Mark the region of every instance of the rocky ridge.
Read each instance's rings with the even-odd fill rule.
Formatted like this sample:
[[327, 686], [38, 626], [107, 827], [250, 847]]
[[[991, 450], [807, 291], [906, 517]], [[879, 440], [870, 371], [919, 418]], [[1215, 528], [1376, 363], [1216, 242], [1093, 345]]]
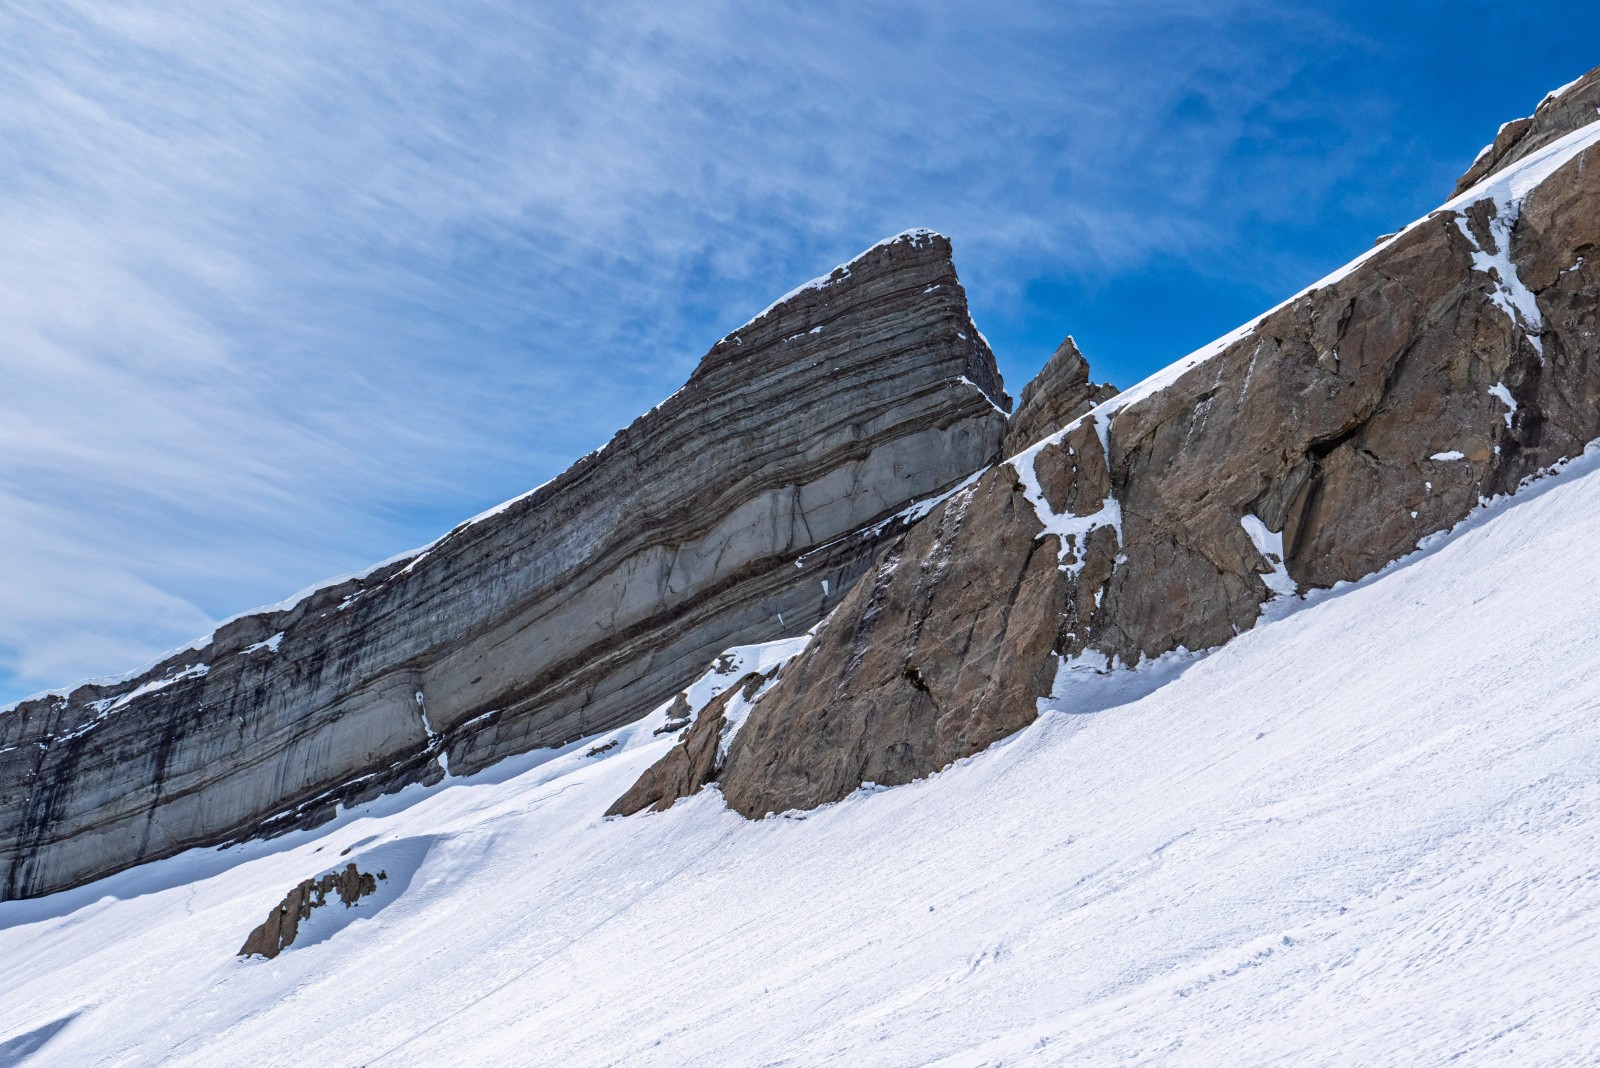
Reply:
[[1503, 124], [1494, 141], [1483, 149], [1470, 167], [1459, 180], [1453, 194], [1459, 196], [1481, 181], [1593, 120], [1600, 109], [1600, 68], [1545, 96], [1532, 115]]
[[[1459, 196], [1280, 307], [1009, 456], [883, 548], [874, 567], [820, 626], [811, 645], [753, 707], [720, 763], [697, 778], [717, 781], [729, 806], [749, 817], [831, 803], [865, 784], [892, 785], [923, 777], [1030, 724], [1045, 706], [1072, 710], [1076, 681], [1180, 651], [1212, 648], [1254, 625], [1270, 600], [1363, 577], [1410, 553], [1423, 538], [1457, 524], [1486, 498], [1508, 493], [1600, 436], [1600, 172], [1595, 168], [1597, 71], [1552, 98], [1499, 149], [1480, 158]], [[1067, 377], [1062, 412], [1080, 408], [1087, 375]]]
[[1062, 342], [1038, 374], [1024, 388], [1008, 426], [1003, 451], [1010, 455], [1057, 431], [1115, 395], [1119, 391], [1111, 384], [1098, 384], [1090, 382], [1090, 365], [1069, 335]]
[[242, 957], [259, 956], [269, 959], [276, 957], [297, 940], [301, 923], [311, 918], [313, 910], [327, 906], [331, 894], [346, 908], [355, 907], [360, 900], [377, 892], [379, 880], [387, 880], [387, 872], [380, 871], [375, 874], [360, 871], [355, 863], [349, 863], [343, 870], [326, 873], [317, 879], [306, 879], [293, 888], [262, 924], [251, 932], [237, 954]]
[[731, 688], [718, 695], [683, 729], [679, 743], [645, 773], [607, 812], [606, 816], [631, 815], [648, 808], [654, 811], [663, 811], [680, 798], [696, 793], [714, 778], [719, 764], [720, 750], [729, 726], [728, 709], [736, 703], [747, 708], [777, 673], [770, 676], [757, 672], [750, 672], [739, 678]]
[[988, 348], [971, 322], [947, 238], [909, 230], [791, 293], [713, 347], [681, 390], [550, 483], [464, 524], [417, 553], [221, 626], [211, 638], [119, 683], [84, 685], [0, 711], [0, 899], [44, 894], [180, 850], [314, 824], [346, 805], [404, 785], [482, 768], [510, 754], [564, 743], [636, 719], [680, 688], [734, 640], [761, 641], [805, 632], [833, 607], [916, 502], [935, 496], [997, 458], [1010, 404]]

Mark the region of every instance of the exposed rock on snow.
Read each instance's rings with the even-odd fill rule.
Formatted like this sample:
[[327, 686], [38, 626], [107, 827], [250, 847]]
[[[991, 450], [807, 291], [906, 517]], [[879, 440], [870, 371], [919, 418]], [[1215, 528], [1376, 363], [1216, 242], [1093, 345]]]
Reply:
[[[1053, 671], [1049, 658], [1062, 624], [1061, 608], [1073, 581], [1058, 563], [1054, 539], [1040, 539], [1034, 510], [1006, 468], [999, 468], [942, 506], [893, 545], [819, 630], [813, 644], [821, 655], [802, 655], [756, 706], [730, 748], [720, 787], [731, 806], [747, 815], [803, 806], [802, 799], [834, 800], [869, 782], [891, 785], [910, 781], [1009, 735], [1035, 718], [1034, 699], [1049, 688]], [[1115, 539], [1108, 528], [1089, 534], [1090, 546]], [[1103, 566], [1104, 555], [1090, 552], [1090, 570]]]
[[832, 274], [801, 288], [716, 344], [681, 390], [554, 481], [456, 528], [432, 546], [284, 605], [233, 620], [206, 641], [122, 682], [84, 686], [0, 712], [0, 898], [38, 895], [186, 848], [314, 824], [346, 805], [408, 783], [478, 770], [511, 754], [563, 743], [636, 719], [689, 682], [720, 649], [802, 633], [816, 623], [903, 525], [888, 519], [954, 486], [997, 457], [1009, 406], [990, 352], [971, 322], [945, 237], [913, 230], [880, 243]]
[[681, 732], [680, 741], [607, 810], [606, 816], [631, 815], [647, 808], [662, 812], [679, 799], [693, 795], [718, 776], [730, 745], [756, 699], [773, 685], [785, 666], [802, 652], [812, 637], [808, 636], [730, 649], [718, 657], [708, 672], [674, 698], [665, 709], [666, 722], [654, 734]]
[[[1600, 126], [1588, 124], [1536, 149], [1508, 149], [1490, 178], [1303, 294], [1083, 416], [982, 477], [892, 544], [819, 630], [816, 642], [753, 709], [722, 774], [723, 792], [733, 808], [751, 817], [836, 801], [865, 783], [896, 785], [928, 774], [1032, 722], [1062, 662], [1132, 666], [1180, 649], [1209, 649], [1254, 626], [1270, 599], [1368, 576], [1461, 520], [1484, 498], [1508, 492], [1600, 435], [1600, 271], [1588, 264], [1600, 235], [1600, 169], [1593, 158]], [[1590, 75], [1559, 97], [1559, 108], [1600, 93], [1600, 75]], [[1580, 113], [1550, 112], [1537, 128], [1553, 135]]]
[[729, 703], [736, 700], [748, 702], [767, 680], [763, 674], [752, 672], [745, 675], [735, 686], [716, 697], [686, 731], [679, 744], [651, 768], [607, 811], [607, 815], [631, 815], [648, 807], [658, 812], [670, 807], [678, 799], [692, 795], [715, 778], [722, 735], [727, 726], [725, 713]]
[[313, 910], [327, 906], [330, 893], [346, 908], [354, 907], [359, 900], [377, 892], [379, 880], [387, 880], [387, 873], [382, 871], [375, 874], [360, 871], [353, 861], [340, 871], [326, 873], [318, 879], [306, 879], [292, 889], [262, 924], [251, 932], [237, 955], [246, 957], [256, 955], [271, 959], [295, 942], [302, 922], [311, 918]]

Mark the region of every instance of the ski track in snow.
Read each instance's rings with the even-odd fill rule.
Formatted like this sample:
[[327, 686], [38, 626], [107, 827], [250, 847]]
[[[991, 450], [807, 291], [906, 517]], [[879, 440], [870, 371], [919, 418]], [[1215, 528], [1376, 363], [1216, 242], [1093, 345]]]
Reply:
[[[1600, 622], [1593, 530], [1600, 517], [1600, 452], [1595, 451], [1364, 582], [1277, 603], [1268, 620], [1216, 652], [1076, 680], [1093, 714], [1046, 713], [1024, 732], [919, 784], [861, 793], [803, 817], [744, 822], [708, 790], [663, 814], [604, 821], [599, 814], [676, 739], [654, 735], [665, 709], [620, 730], [367, 804], [322, 828], [223, 851], [199, 850], [46, 899], [0, 904], [0, 1064], [16, 1053], [31, 1068], [59, 1065], [652, 1065], [1439, 1064], [1572, 1065], [1600, 1061], [1600, 880], [1593, 857], [1600, 830], [1600, 675], [1592, 669]], [[273, 961], [235, 959], [239, 944], [296, 881], [351, 861], [389, 870], [386, 889]]]

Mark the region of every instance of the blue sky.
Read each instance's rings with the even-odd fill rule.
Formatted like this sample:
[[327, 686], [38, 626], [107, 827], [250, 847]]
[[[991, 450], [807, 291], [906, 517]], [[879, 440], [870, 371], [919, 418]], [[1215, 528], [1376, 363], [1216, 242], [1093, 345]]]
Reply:
[[1014, 393], [1070, 331], [1101, 376], [1124, 386], [1284, 298], [1437, 203], [1501, 122], [1528, 113], [1543, 94], [1600, 63], [1600, 11], [1568, 3], [1068, 3], [798, 3], [270, 2], [24, 3], [0, 16], [0, 700], [139, 665], [232, 614], [434, 538], [458, 520], [547, 479], [678, 386], [710, 343], [784, 292], [891, 232], [926, 225], [951, 235], [975, 312]]

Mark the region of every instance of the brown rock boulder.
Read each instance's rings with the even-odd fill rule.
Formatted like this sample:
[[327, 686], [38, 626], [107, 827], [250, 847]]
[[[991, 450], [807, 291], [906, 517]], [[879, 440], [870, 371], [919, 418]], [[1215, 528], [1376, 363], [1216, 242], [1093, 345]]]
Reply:
[[387, 874], [381, 871], [375, 875], [359, 871], [356, 864], [351, 862], [342, 871], [328, 872], [316, 880], [306, 879], [292, 889], [262, 924], [253, 930], [237, 954], [246, 957], [257, 955], [270, 959], [275, 957], [294, 942], [298, 935], [301, 922], [310, 918], [314, 910], [328, 904], [329, 895], [335, 895], [346, 908], [354, 907], [359, 900], [376, 892], [379, 880], [387, 880]]

